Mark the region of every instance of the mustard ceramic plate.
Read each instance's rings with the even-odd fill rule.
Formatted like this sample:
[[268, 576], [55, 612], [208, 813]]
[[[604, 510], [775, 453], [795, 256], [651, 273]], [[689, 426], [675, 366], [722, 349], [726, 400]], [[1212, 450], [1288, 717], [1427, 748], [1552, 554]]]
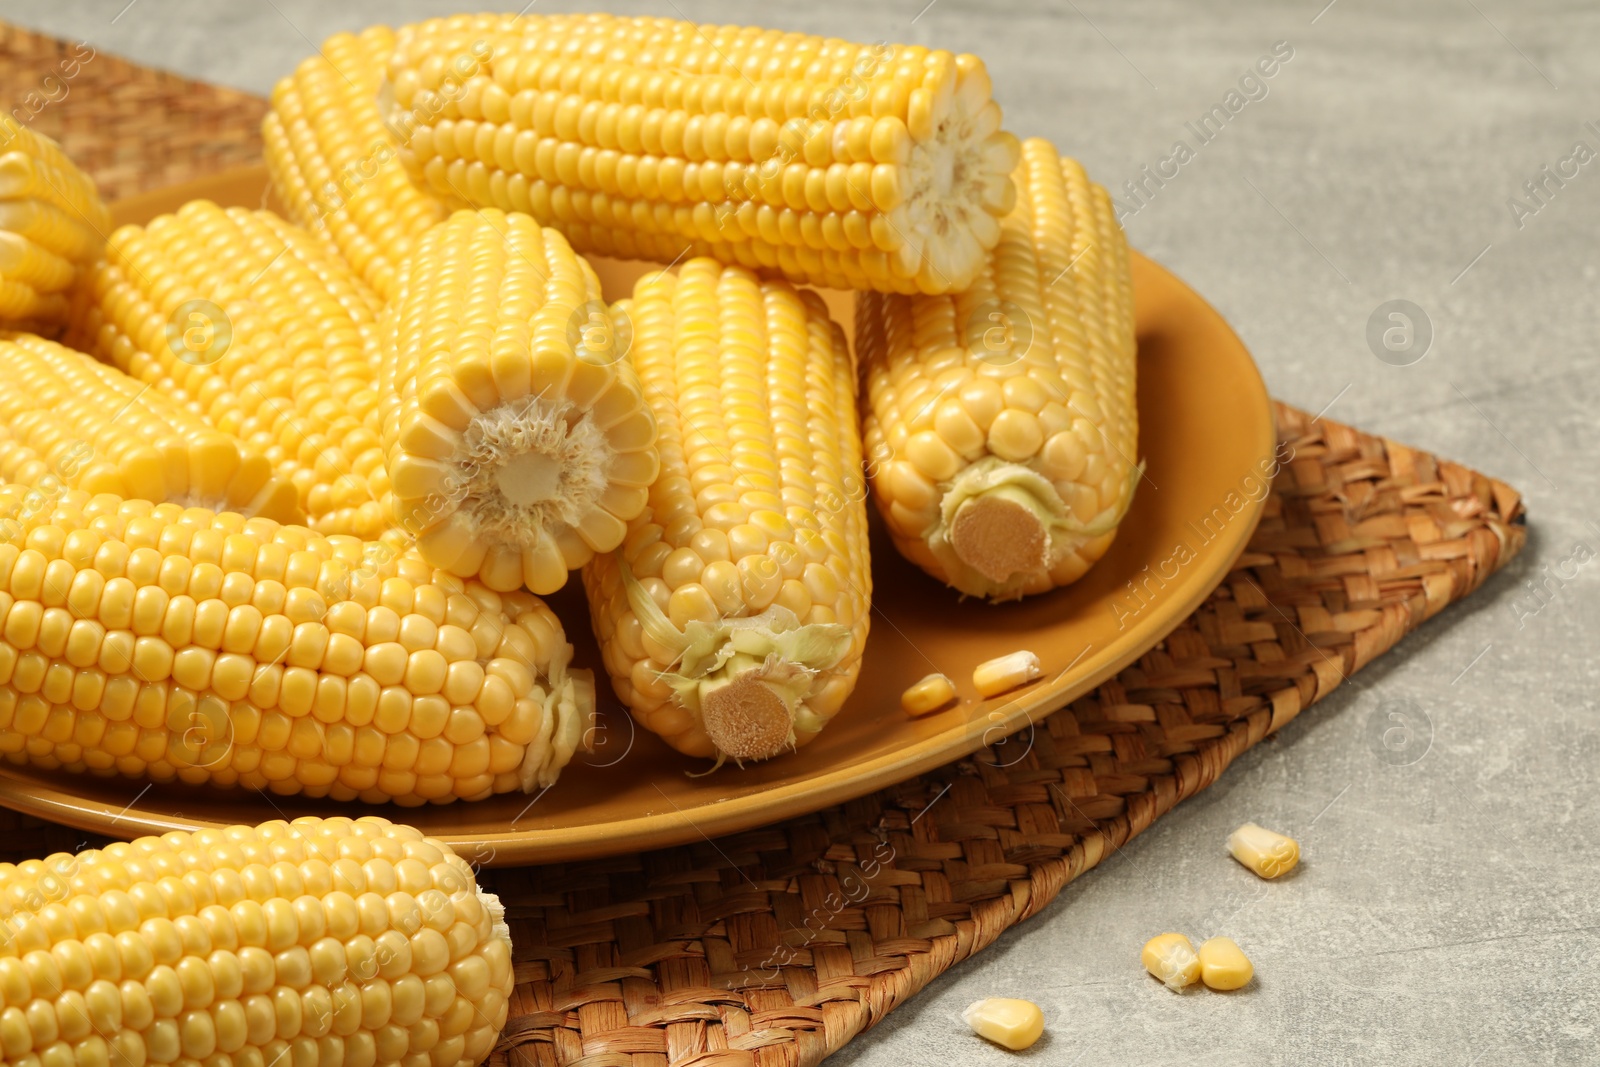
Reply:
[[[874, 540], [874, 620], [858, 688], [827, 730], [805, 748], [771, 761], [697, 777], [707, 764], [682, 757], [631, 723], [602, 680], [602, 724], [592, 753], [579, 753], [554, 787], [541, 794], [417, 809], [375, 809], [418, 826], [484, 864], [543, 862], [639, 851], [760, 826], [866, 794], [988, 747], [990, 759], [1007, 763], [1025, 758], [1029, 734], [999, 743], [1117, 673], [1186, 618], [1229, 571], [1259, 520], [1274, 462], [1274, 430], [1268, 395], [1250, 355], [1215, 311], [1163, 268], [1136, 254], [1134, 261], [1139, 347], [1140, 454], [1148, 469], [1113, 547], [1083, 580], [1070, 587], [1010, 605], [965, 602], [900, 559], [884, 539]], [[331, 802], [50, 773], [4, 763], [0, 768], [0, 804], [117, 837], [360, 808]], [[119, 222], [142, 221], [196, 196], [252, 207], [263, 203], [264, 171], [250, 169], [128, 201], [117, 208]], [[985, 702], [976, 698], [971, 669], [984, 660], [1025, 647], [1041, 656], [1044, 678], [1028, 687]], [[902, 689], [934, 669], [955, 678], [962, 700], [946, 710], [912, 721], [899, 709]], [[581, 592], [572, 584], [552, 601], [584, 666], [600, 666]], [[625, 292], [646, 264], [597, 261], [609, 297]], [[851, 323], [850, 294], [830, 293], [838, 321]]]

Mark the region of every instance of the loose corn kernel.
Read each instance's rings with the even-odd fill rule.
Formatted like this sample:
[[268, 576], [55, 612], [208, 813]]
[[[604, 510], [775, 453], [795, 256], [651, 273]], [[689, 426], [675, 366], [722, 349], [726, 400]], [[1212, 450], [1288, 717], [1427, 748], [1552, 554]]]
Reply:
[[[395, 147], [414, 184], [451, 203], [521, 212], [564, 233], [578, 251], [672, 263], [686, 252], [801, 283], [905, 293], [965, 290], [1001, 236], [997, 218], [1011, 208], [1018, 140], [1003, 129], [989, 74], [979, 58], [915, 46], [863, 45], [784, 32], [659, 18], [525, 14], [435, 19], [399, 29], [387, 66], [384, 117], [389, 130], [409, 132]], [[441, 91], [446, 74], [459, 92]]]
[[1001, 221], [1002, 238], [967, 291], [942, 295], [865, 293], [858, 295], [856, 342], [862, 366], [865, 450], [873, 458], [872, 495], [898, 548], [909, 561], [964, 593], [1003, 601], [1075, 582], [1107, 550], [1132, 499], [1139, 471], [1135, 341], [1129, 248], [1108, 193], [1046, 141], [1024, 142], [1014, 207]]
[[1253, 976], [1253, 964], [1232, 939], [1225, 937], [1214, 937], [1202, 943], [1197, 955], [1201, 979], [1208, 988], [1221, 991], [1236, 990], [1248, 984]]
[[1264, 879], [1273, 879], [1293, 869], [1299, 862], [1299, 846], [1294, 839], [1267, 829], [1253, 823], [1246, 823], [1234, 831], [1227, 840], [1227, 848], [1234, 858]]
[[0, 867], [6, 890], [8, 952], [0, 967], [6, 1009], [0, 1013], [0, 1059], [9, 1064], [271, 1064], [294, 1048], [294, 1063], [472, 1067], [488, 1057], [504, 1024], [514, 983], [510, 935], [499, 899], [476, 886], [473, 869], [447, 845], [408, 827], [370, 818], [307, 818], [164, 835]]
[[1038, 678], [1041, 674], [1041, 664], [1038, 656], [1029, 650], [1020, 650], [980, 663], [973, 671], [973, 681], [980, 695], [987, 698], [1006, 692]]
[[1031, 1001], [1008, 998], [987, 998], [970, 1004], [963, 1012], [963, 1020], [980, 1036], [1011, 1051], [1020, 1051], [1031, 1047], [1042, 1035], [1044, 1027], [1044, 1016], [1039, 1006]]
[[929, 674], [903, 691], [901, 699], [903, 710], [909, 715], [915, 717], [927, 714], [950, 703], [956, 696], [955, 686], [948, 676], [938, 672]]
[[648, 489], [648, 504], [617, 551], [597, 557], [583, 572], [594, 628], [616, 691], [642, 724], [688, 755], [754, 760], [770, 758], [815, 736], [837, 712], [855, 684], [870, 620], [870, 573], [853, 364], [844, 336], [817, 293], [697, 257], [673, 272], [647, 274], [618, 309], [633, 326], [632, 358], [661, 430], [661, 474]]
[[1201, 963], [1188, 938], [1181, 934], [1171, 932], [1158, 935], [1147, 942], [1141, 951], [1141, 962], [1149, 973], [1161, 981], [1171, 990], [1179, 991], [1199, 980], [1201, 973]]

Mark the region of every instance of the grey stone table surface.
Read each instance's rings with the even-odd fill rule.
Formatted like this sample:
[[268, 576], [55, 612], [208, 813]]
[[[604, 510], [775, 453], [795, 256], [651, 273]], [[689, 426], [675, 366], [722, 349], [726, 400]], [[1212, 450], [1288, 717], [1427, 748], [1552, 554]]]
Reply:
[[[1600, 606], [1600, 463], [1595, 337], [1600, 333], [1600, 7], [1575, 0], [1238, 0], [1228, 3], [997, 0], [812, 0], [754, 5], [725, 0], [663, 0], [613, 9], [972, 50], [986, 58], [1010, 129], [1049, 137], [1118, 195], [1132, 242], [1187, 280], [1226, 316], [1254, 353], [1275, 397], [1476, 466], [1525, 490], [1533, 530], [1527, 552], [1476, 596], [1427, 626], [1061, 895], [1047, 911], [943, 978], [833, 1060], [858, 1067], [1009, 1060], [965, 1031], [959, 1010], [989, 994], [1031, 997], [1047, 1011], [1050, 1036], [1022, 1059], [1047, 1065], [1384, 1063], [1475, 1065], [1600, 1063], [1600, 717]], [[0, 17], [189, 75], [264, 93], [329, 33], [456, 10], [444, 3], [4, 0]], [[1172, 996], [1142, 974], [1136, 956], [1145, 938], [1169, 928], [1234, 937], [1256, 961], [1258, 980], [1241, 993]], [[1261, 884], [1224, 855], [1225, 834], [1248, 819], [1298, 835], [1306, 861], [1283, 883]], [[1368, 726], [1379, 700], [1415, 702], [1420, 756], [1400, 766], [1378, 756]], [[1253, 72], [1274, 48], [1285, 56], [1268, 79]], [[1409, 319], [1387, 319], [1391, 300], [1411, 301]], [[1395, 348], [1368, 345], [1372, 320]]]

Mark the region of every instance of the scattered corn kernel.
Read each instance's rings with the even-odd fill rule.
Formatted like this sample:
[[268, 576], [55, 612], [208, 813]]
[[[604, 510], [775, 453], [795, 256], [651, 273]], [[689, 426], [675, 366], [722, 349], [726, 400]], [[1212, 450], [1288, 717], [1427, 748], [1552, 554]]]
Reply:
[[985, 697], [991, 697], [1018, 687], [1039, 677], [1041, 673], [1041, 665], [1037, 654], [1027, 650], [1020, 650], [981, 663], [973, 670], [973, 681], [979, 693]]
[[963, 1019], [979, 1036], [1013, 1051], [1020, 1051], [1033, 1045], [1043, 1033], [1044, 1017], [1039, 1006], [1027, 1000], [1006, 998], [988, 998], [972, 1003], [963, 1013]]
[[1253, 823], [1246, 823], [1234, 831], [1227, 840], [1228, 850], [1235, 859], [1264, 879], [1273, 879], [1293, 869], [1299, 861], [1299, 846], [1294, 839], [1267, 829]]
[[1160, 980], [1171, 990], [1178, 991], [1201, 979], [1201, 962], [1189, 940], [1182, 934], [1169, 932], [1158, 935], [1147, 942], [1141, 953], [1141, 962], [1149, 973]]
[[913, 718], [925, 715], [950, 703], [957, 696], [953, 681], [944, 674], [935, 672], [929, 674], [905, 690], [901, 699], [903, 710]]
[[1208, 988], [1221, 991], [1236, 990], [1248, 984], [1253, 976], [1253, 965], [1235, 942], [1228, 937], [1214, 937], [1202, 943], [1198, 951], [1198, 962], [1201, 979]]

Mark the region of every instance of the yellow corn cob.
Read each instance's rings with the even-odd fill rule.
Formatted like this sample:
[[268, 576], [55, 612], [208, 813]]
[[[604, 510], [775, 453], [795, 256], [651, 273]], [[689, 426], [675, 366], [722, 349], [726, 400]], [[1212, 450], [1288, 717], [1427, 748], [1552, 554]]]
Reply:
[[596, 558], [583, 572], [594, 626], [615, 689], [643, 725], [690, 755], [763, 759], [811, 739], [839, 709], [854, 685], [869, 624], [870, 577], [854, 370], [844, 337], [816, 293], [697, 258], [679, 272], [647, 275], [618, 310], [631, 319], [632, 357], [661, 428], [662, 473], [649, 492], [649, 509], [632, 523], [621, 549]]
[[66, 295], [78, 271], [97, 255], [110, 228], [110, 216], [91, 179], [75, 167], [52, 139], [24, 128], [9, 115], [0, 115], [0, 322], [15, 327], [44, 329], [65, 321], [70, 307]]
[[345, 265], [304, 232], [268, 213], [195, 201], [144, 226], [121, 227], [79, 291], [69, 342], [127, 372], [267, 457], [278, 475], [293, 485], [308, 523], [320, 532], [375, 537], [388, 528], [387, 485], [376, 428], [377, 298]]
[[381, 802], [417, 805], [550, 785], [587, 730], [591, 683], [566, 669], [572, 652], [554, 615], [530, 593], [501, 595], [429, 568], [412, 554], [396, 555], [389, 546], [223, 513], [68, 491], [54, 499], [7, 484], [0, 487], [0, 752], [6, 760], [42, 767]]
[[275, 190], [292, 219], [341, 255], [386, 302], [395, 296], [401, 267], [418, 237], [448, 214], [443, 202], [413, 186], [396, 158], [396, 139], [380, 113], [378, 96], [386, 62], [394, 47], [394, 32], [378, 25], [357, 35], [337, 34], [323, 43], [319, 56], [304, 60], [293, 75], [277, 83], [262, 129], [267, 164]]
[[911, 46], [866, 46], [812, 36], [648, 17], [491, 15], [440, 19], [401, 28], [388, 66], [390, 126], [399, 134], [399, 156], [418, 185], [453, 202], [527, 212], [564, 233], [577, 251], [676, 262], [686, 252], [822, 285], [906, 292], [959, 291], [971, 281], [998, 238], [997, 217], [1010, 208], [1018, 142], [1003, 130], [984, 64], [975, 57]]
[[238, 439], [216, 430], [143, 385], [81, 353], [29, 334], [0, 334], [0, 481], [25, 485], [49, 494], [66, 488], [232, 511], [288, 522], [298, 518], [293, 486], [274, 477], [267, 459], [242, 447]]
[[639, 514], [658, 469], [655, 423], [617, 339], [594, 272], [555, 231], [542, 230], [530, 218], [492, 210], [459, 212], [421, 238], [388, 319], [394, 335], [385, 349], [380, 413], [396, 522], [432, 564], [459, 575], [478, 577], [492, 589], [527, 588], [542, 595], [562, 587], [571, 569], [622, 542], [628, 520]]
[[10, 1064], [142, 1065], [153, 1064], [475, 1067], [489, 1054], [506, 1019], [513, 980], [510, 934], [499, 899], [477, 887], [472, 868], [445, 844], [385, 819], [309, 818], [177, 833], [0, 866], [0, 983], [6, 995], [0, 1015], [0, 1060]]
[[953, 296], [860, 296], [857, 311], [857, 338], [868, 398], [864, 437], [872, 460], [874, 497], [900, 552], [929, 573], [968, 594], [1004, 600], [1074, 582], [1106, 551], [1129, 504], [1139, 475], [1132, 298], [1127, 244], [1104, 189], [1088, 181], [1079, 163], [1059, 156], [1047, 142], [1035, 139], [1023, 145], [1016, 207], [1003, 221], [1000, 243], [969, 291]]

